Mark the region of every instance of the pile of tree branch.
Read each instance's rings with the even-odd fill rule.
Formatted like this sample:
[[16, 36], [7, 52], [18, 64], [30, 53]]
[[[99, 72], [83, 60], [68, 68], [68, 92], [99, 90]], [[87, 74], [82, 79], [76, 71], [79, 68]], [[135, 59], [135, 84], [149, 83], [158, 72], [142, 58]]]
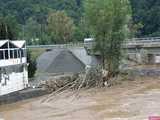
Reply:
[[51, 93], [48, 97], [44, 98], [46, 99], [42, 101], [48, 101], [48, 99], [49, 99], [53, 96], [57, 94], [63, 93], [64, 91], [69, 90], [73, 90], [78, 93], [79, 90], [83, 88], [89, 89], [90, 88], [98, 87], [102, 87], [104, 86], [103, 73], [101, 69], [97, 68], [92, 68], [88, 70], [87, 69], [85, 73], [76, 73], [78, 74], [64, 76], [56, 79], [46, 81], [42, 86]]
[[77, 90], [83, 88], [101, 87], [103, 86], [103, 78], [102, 71], [100, 69], [96, 68], [93, 68], [88, 70], [84, 73], [79, 73], [71, 75], [67, 75], [62, 77], [60, 77], [56, 79], [48, 80], [40, 86], [42, 86], [50, 92], [53, 92], [61, 89], [62, 90], [70, 89]]

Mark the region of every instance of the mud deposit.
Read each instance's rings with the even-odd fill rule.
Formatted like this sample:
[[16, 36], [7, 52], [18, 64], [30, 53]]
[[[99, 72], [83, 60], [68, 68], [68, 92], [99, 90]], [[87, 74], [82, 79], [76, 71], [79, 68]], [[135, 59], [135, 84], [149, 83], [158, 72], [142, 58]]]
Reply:
[[73, 92], [66, 92], [62, 94], [53, 97], [47, 102], [42, 103], [45, 97], [45, 96], [37, 99], [33, 99], [26, 101], [20, 102], [13, 104], [2, 106], [0, 106], [0, 115], [6, 120], [148, 120], [148, 116], [155, 115], [160, 115], [160, 79], [158, 78], [152, 79], [154, 78], [145, 78], [141, 79], [137, 79], [136, 81], [124, 81], [120, 84], [110, 88], [100, 89], [84, 90], [80, 92], [78, 96], [73, 95]]

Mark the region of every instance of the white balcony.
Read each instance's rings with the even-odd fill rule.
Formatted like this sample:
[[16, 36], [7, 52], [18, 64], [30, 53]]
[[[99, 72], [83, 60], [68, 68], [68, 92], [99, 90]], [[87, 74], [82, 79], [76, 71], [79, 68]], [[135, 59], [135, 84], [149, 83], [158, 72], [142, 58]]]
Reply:
[[11, 65], [15, 65], [27, 63], [27, 61], [26, 57], [22, 57], [24, 58], [20, 58], [10, 59], [0, 60], [0, 67], [10, 66]]
[[13, 41], [7, 40], [4, 40], [0, 41], [0, 67], [11, 66], [11, 65], [15, 65], [27, 63], [26, 50], [26, 46], [25, 41]]

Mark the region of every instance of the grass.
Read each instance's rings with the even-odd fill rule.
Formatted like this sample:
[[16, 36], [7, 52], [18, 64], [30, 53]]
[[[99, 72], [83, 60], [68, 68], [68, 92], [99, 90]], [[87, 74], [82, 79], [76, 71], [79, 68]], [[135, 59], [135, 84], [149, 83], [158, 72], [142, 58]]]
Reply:
[[45, 49], [43, 48], [33, 48], [29, 49], [31, 52], [31, 58], [32, 60], [36, 60], [39, 56], [45, 52]]

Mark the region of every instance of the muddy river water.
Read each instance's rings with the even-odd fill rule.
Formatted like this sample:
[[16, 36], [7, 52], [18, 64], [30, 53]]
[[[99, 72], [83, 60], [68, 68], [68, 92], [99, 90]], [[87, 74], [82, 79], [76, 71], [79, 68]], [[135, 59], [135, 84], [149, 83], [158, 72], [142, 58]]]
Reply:
[[12, 104], [0, 106], [0, 116], [6, 120], [148, 120], [148, 116], [155, 116], [160, 115], [160, 78], [144, 78], [139, 80], [133, 81], [125, 81], [118, 85], [114, 86], [110, 88], [97, 89], [85, 90], [81, 91], [78, 95], [73, 94], [73, 92], [66, 92], [56, 96], [51, 97], [45, 101], [46, 96], [40, 97], [41, 98], [32, 99]]

